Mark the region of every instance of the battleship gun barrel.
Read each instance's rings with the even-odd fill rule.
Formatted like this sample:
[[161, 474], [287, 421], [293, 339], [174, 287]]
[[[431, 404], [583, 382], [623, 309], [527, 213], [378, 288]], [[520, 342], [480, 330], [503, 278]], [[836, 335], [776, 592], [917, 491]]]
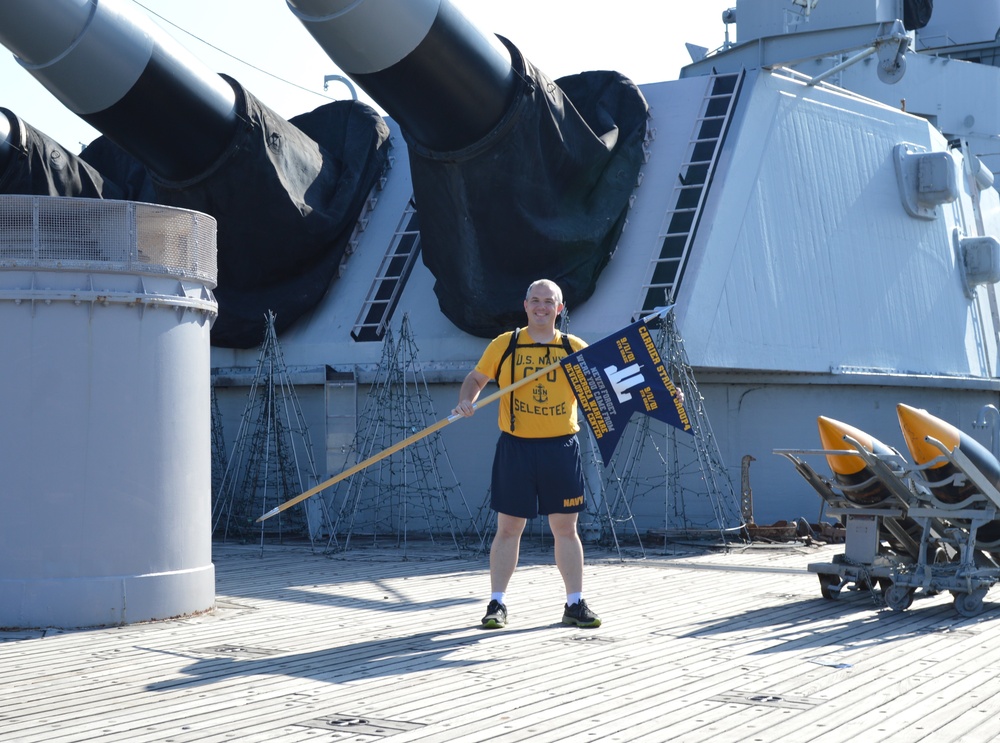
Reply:
[[[0, 4], [0, 42], [14, 52], [21, 64], [68, 108], [103, 133], [78, 156], [66, 157], [54, 142], [24, 128], [24, 157], [20, 157], [15, 136], [10, 177], [0, 170], [0, 192], [100, 196], [150, 202], [207, 212], [219, 223], [217, 299], [220, 313], [212, 328], [213, 345], [246, 348], [259, 341], [261, 320], [269, 310], [276, 314], [279, 333], [321, 300], [346, 253], [353, 228], [387, 160], [388, 129], [373, 108], [355, 101], [334, 101], [289, 121], [276, 114], [233, 79], [212, 72], [125, 0], [3, 0]], [[57, 167], [67, 160], [73, 167]]]
[[165, 180], [182, 181], [203, 172], [224, 153], [237, 128], [236, 95], [226, 80], [211, 72], [147, 18], [121, 0], [4, 0], [0, 5], [0, 42], [14, 53], [22, 67], [43, 84], [63, 104]]
[[339, 68], [374, 98], [415, 142], [433, 151], [457, 151], [485, 137], [503, 118], [515, 98], [517, 79], [507, 50], [493, 37], [486, 37], [447, 0], [286, 0], [289, 8]]
[[11, 133], [12, 132], [11, 123], [4, 111], [0, 110], [0, 174], [4, 173], [6, 169], [14, 149], [10, 141]]

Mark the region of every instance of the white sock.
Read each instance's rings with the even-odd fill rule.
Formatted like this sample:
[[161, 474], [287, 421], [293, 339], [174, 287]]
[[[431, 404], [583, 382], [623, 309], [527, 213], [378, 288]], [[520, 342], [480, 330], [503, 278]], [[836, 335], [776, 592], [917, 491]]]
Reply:
[[576, 603], [578, 603], [582, 600], [583, 596], [582, 592], [576, 592], [567, 594], [567, 605], [571, 606]]
[[491, 600], [495, 600], [500, 603], [505, 605], [505, 599], [506, 593], [502, 591], [494, 591], [491, 595]]

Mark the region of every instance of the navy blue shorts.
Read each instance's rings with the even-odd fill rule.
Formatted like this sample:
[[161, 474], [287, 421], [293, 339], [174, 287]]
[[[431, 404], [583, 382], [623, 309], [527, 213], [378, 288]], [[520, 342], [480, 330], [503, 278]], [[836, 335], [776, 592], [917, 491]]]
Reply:
[[574, 513], [584, 510], [584, 482], [579, 443], [576, 435], [535, 439], [517, 437], [503, 431], [497, 443], [492, 473], [491, 506], [495, 511], [517, 517], [531, 519], [539, 514]]

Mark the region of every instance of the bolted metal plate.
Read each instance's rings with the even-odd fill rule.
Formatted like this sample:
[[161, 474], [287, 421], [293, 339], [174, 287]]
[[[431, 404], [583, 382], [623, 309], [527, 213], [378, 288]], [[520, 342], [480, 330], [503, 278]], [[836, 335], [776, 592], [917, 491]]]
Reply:
[[617, 641], [615, 638], [593, 634], [578, 634], [570, 636], [558, 638], [556, 642], [589, 643], [594, 643], [598, 644], [605, 643], [613, 643]]
[[222, 645], [209, 648], [192, 651], [200, 654], [227, 657], [233, 657], [250, 658], [265, 657], [280, 654], [285, 651], [263, 648], [258, 648], [239, 645]]
[[726, 703], [732, 703], [775, 707], [804, 710], [816, 706], [821, 701], [808, 698], [771, 694], [767, 692], [736, 692], [721, 694], [711, 697], [710, 700]]
[[364, 734], [373, 736], [386, 737], [399, 733], [420, 728], [424, 724], [395, 720], [385, 720], [347, 715], [332, 715], [314, 720], [296, 723], [296, 725], [305, 727], [339, 731], [356, 735]]

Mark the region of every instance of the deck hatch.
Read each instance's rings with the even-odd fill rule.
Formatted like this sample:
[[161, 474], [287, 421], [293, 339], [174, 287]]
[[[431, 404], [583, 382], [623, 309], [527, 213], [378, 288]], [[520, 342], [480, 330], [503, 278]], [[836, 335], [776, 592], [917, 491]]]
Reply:
[[424, 724], [397, 720], [382, 720], [373, 718], [336, 714], [313, 720], [297, 723], [298, 726], [341, 731], [353, 735], [367, 735], [381, 737], [387, 737], [399, 733], [420, 728]]
[[586, 634], [581, 634], [560, 638], [556, 641], [563, 642], [584, 643], [599, 644], [618, 642], [615, 638], [588, 633]]
[[211, 648], [195, 651], [202, 654], [226, 657], [258, 658], [281, 654], [284, 651], [272, 649], [259, 648], [237, 645], [219, 645]]
[[814, 707], [821, 701], [809, 698], [780, 695], [763, 691], [761, 692], [741, 692], [725, 693], [714, 696], [709, 699], [719, 702], [803, 710]]

